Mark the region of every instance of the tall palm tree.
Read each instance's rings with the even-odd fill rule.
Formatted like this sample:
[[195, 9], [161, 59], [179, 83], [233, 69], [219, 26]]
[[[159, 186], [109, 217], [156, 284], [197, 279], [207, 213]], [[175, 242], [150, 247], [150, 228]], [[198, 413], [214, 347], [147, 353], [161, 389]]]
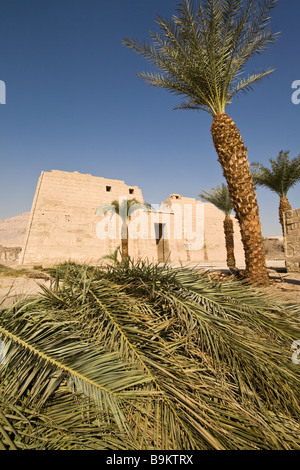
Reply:
[[216, 186], [218, 187], [213, 188], [209, 191], [205, 191], [205, 190], [197, 195], [203, 200], [213, 204], [220, 210], [224, 213], [225, 217], [223, 223], [225, 239], [226, 250], [227, 256], [227, 266], [231, 271], [235, 272], [236, 268], [236, 264], [234, 252], [234, 232], [233, 223], [232, 219], [230, 215], [233, 210], [233, 206], [229, 194], [228, 187], [224, 184]]
[[287, 193], [300, 179], [300, 156], [290, 160], [289, 152], [280, 151], [280, 152], [276, 160], [272, 159], [269, 159], [271, 165], [271, 169], [267, 168], [261, 164], [257, 162], [251, 164], [252, 168], [252, 176], [254, 181], [257, 186], [263, 186], [268, 188], [280, 196], [279, 211], [279, 221], [282, 227], [282, 232], [284, 236], [284, 220], [283, 215], [285, 211], [292, 209], [287, 197]]
[[154, 87], [161, 87], [178, 95], [182, 95], [188, 99], [175, 109], [205, 110], [213, 117], [211, 131], [214, 145], [218, 155], [240, 227], [245, 252], [246, 274], [249, 280], [265, 284], [269, 283], [266, 266], [257, 199], [247, 157], [247, 149], [244, 145], [241, 135], [234, 122], [224, 111], [235, 95], [249, 91], [254, 84], [270, 74], [273, 70], [268, 70], [245, 77], [244, 72], [249, 59], [262, 51], [275, 41], [276, 36], [269, 30], [270, 12], [275, 6], [278, 0], [202, 0], [196, 8], [191, 0], [182, 0], [177, 9], [178, 15], [169, 20], [157, 17], [156, 21], [163, 33], [151, 32], [152, 44], [125, 38], [124, 44], [153, 63], [162, 73], [141, 73], [137, 75]]
[[113, 214], [117, 214], [121, 219], [122, 223], [121, 230], [121, 262], [124, 263], [128, 260], [128, 220], [130, 220], [132, 214], [137, 210], [141, 209], [145, 210], [149, 210], [151, 206], [146, 203], [141, 203], [134, 198], [130, 199], [125, 198], [121, 201], [115, 200], [110, 204], [103, 204], [99, 206], [96, 212], [96, 215], [100, 216], [104, 215], [109, 212]]

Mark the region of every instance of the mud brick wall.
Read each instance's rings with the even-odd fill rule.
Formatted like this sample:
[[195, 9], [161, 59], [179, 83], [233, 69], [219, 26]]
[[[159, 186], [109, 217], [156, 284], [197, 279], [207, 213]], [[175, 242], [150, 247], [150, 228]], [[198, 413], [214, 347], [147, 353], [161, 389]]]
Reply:
[[300, 272], [300, 209], [290, 211], [285, 212], [285, 248], [286, 266], [288, 272]]

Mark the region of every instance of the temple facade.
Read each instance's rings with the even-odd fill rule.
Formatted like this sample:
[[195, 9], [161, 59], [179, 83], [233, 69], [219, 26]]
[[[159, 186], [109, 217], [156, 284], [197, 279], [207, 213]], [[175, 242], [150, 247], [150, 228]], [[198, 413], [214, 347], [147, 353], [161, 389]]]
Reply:
[[[104, 256], [110, 254], [121, 244], [121, 220], [110, 205], [113, 200], [135, 199], [144, 205], [143, 193], [139, 187], [127, 185], [124, 181], [108, 179], [91, 175], [53, 170], [49, 172], [42, 172], [38, 182], [33, 202], [24, 244], [20, 258], [20, 264], [29, 265], [36, 264], [47, 266], [69, 260], [84, 263], [98, 264]], [[138, 207], [127, 220], [128, 228], [129, 255], [136, 260], [147, 259], [151, 262], [188, 262], [195, 263], [226, 262], [226, 252], [223, 226], [224, 214], [211, 204], [177, 194], [172, 194], [160, 204], [153, 204], [151, 210], [146, 207]], [[238, 223], [234, 217], [235, 253], [237, 263], [244, 264], [244, 254]], [[96, 215], [97, 209], [103, 204], [110, 210], [101, 216]]]

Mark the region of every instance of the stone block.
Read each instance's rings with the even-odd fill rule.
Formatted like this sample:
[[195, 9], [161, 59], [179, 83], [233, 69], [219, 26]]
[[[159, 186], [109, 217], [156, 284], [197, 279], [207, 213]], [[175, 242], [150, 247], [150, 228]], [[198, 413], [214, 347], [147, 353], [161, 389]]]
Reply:
[[299, 267], [300, 263], [300, 209], [297, 209], [293, 211], [287, 211], [285, 214], [285, 244], [286, 248], [285, 252], [287, 272], [298, 272], [300, 269]]

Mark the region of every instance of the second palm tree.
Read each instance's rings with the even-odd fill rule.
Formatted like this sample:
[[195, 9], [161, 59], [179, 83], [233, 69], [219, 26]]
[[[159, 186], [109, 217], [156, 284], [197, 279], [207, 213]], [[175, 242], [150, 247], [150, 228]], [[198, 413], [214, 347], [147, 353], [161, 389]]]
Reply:
[[128, 221], [133, 213], [134, 212], [139, 209], [148, 210], [150, 206], [149, 204], [143, 204], [138, 201], [134, 198], [130, 199], [125, 198], [121, 201], [115, 200], [110, 204], [103, 204], [99, 206], [95, 214], [101, 216], [109, 212], [113, 214], [117, 214], [121, 219], [122, 223], [121, 230], [121, 262], [124, 263], [129, 259], [128, 250]]
[[210, 192], [204, 190], [197, 195], [203, 200], [213, 204], [220, 210], [224, 213], [225, 217], [223, 223], [225, 239], [225, 243], [227, 256], [227, 265], [231, 272], [236, 272], [236, 264], [234, 252], [234, 232], [233, 223], [232, 219], [230, 215], [233, 209], [233, 206], [230, 198], [228, 189], [226, 185], [223, 184], [211, 189]]

